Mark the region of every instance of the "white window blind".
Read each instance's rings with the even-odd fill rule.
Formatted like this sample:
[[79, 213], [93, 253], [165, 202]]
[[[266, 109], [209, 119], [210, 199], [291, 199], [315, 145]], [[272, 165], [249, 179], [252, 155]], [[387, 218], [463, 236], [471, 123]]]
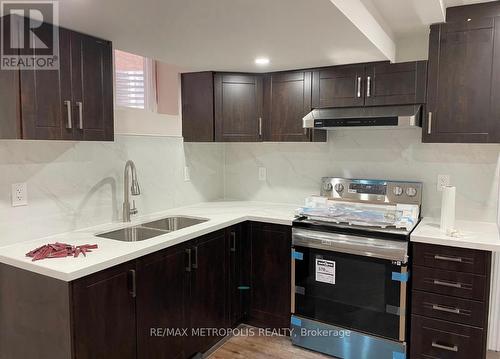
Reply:
[[144, 57], [132, 54], [119, 50], [115, 50], [115, 83], [116, 105], [120, 107], [124, 107], [142, 109], [147, 109], [152, 111], [156, 110], [156, 86], [154, 63], [153, 61]]

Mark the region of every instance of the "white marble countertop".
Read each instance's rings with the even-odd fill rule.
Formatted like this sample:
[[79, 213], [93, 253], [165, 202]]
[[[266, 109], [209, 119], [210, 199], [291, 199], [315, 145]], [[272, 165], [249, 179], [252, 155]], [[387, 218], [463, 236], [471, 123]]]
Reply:
[[[22, 242], [0, 248], [0, 263], [6, 264], [65, 281], [71, 281], [99, 271], [140, 257], [241, 222], [249, 220], [286, 225], [292, 225], [295, 210], [299, 205], [282, 204], [259, 202], [223, 201], [225, 202], [210, 202], [173, 209], [162, 212], [136, 218], [130, 223], [113, 223], [29, 241]], [[174, 215], [180, 215], [205, 218], [209, 221], [196, 225], [139, 242], [123, 242], [94, 236], [101, 233], [130, 226]], [[74, 245], [91, 244], [97, 244], [99, 248], [85, 256], [47, 259], [34, 262], [24, 254], [47, 243], [62, 242]]]
[[455, 227], [458, 232], [457, 237], [453, 236], [449, 236], [440, 231], [440, 219], [424, 218], [414, 230], [411, 235], [411, 241], [415, 242], [432, 244], [480, 250], [500, 252], [500, 242], [499, 229], [497, 223], [457, 220]]

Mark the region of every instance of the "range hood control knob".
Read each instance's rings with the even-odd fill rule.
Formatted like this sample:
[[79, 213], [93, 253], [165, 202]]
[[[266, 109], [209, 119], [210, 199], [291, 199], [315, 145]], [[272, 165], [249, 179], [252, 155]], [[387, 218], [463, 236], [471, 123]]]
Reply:
[[417, 193], [417, 190], [416, 189], [412, 187], [408, 187], [406, 190], [406, 195], [410, 197], [415, 197]]
[[340, 183], [336, 183], [334, 187], [336, 192], [341, 193], [344, 189], [344, 185]]
[[401, 196], [403, 192], [403, 189], [401, 187], [397, 186], [393, 188], [393, 194], [396, 196]]
[[324, 191], [328, 192], [332, 190], [333, 187], [331, 183], [329, 182], [325, 182], [327, 183], [324, 183], [323, 187]]

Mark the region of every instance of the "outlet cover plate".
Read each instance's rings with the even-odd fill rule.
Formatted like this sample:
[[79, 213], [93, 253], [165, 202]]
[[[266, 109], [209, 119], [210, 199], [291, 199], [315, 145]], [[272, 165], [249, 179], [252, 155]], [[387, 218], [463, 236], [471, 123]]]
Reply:
[[259, 167], [258, 177], [259, 181], [266, 181], [267, 177], [267, 169], [264, 167]]
[[190, 182], [191, 180], [191, 174], [190, 167], [189, 166], [185, 166], [184, 169], [184, 181], [186, 182]]
[[450, 184], [450, 176], [448, 175], [443, 175], [441, 174], [437, 176], [437, 191], [441, 192], [442, 190], [443, 192], [443, 187], [451, 185]]
[[27, 183], [14, 183], [16, 184], [12, 184], [12, 195], [11, 193], [12, 205], [14, 207], [20, 206], [24, 206], [28, 205], [28, 200]]

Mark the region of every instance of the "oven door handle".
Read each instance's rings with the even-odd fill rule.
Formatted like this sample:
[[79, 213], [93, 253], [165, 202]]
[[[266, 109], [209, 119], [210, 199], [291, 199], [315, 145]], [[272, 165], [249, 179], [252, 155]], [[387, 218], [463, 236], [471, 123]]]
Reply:
[[408, 262], [408, 242], [404, 241], [397, 241], [375, 238], [371, 238], [342, 234], [336, 233], [315, 231], [293, 227], [292, 232], [293, 245], [298, 246], [351, 254], [400, 262], [404, 264]]

